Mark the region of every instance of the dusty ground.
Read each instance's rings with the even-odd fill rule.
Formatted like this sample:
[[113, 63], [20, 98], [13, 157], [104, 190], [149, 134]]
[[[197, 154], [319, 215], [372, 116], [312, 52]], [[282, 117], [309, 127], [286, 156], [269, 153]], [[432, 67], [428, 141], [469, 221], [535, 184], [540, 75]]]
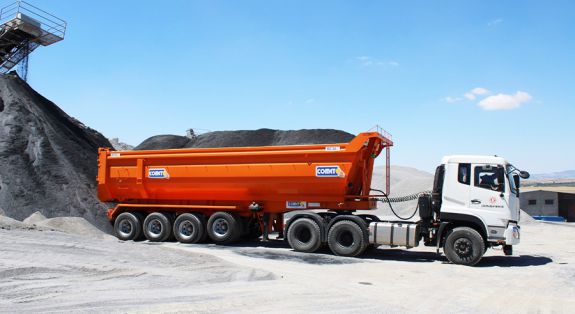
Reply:
[[107, 235], [99, 239], [49, 230], [0, 229], [0, 312], [58, 312], [73, 311], [102, 312], [325, 312], [405, 312], [466, 313], [470, 312], [509, 313], [570, 313], [575, 307], [575, 227], [540, 223], [523, 225], [523, 243], [515, 249], [516, 256], [504, 257], [501, 251], [491, 250], [476, 268], [447, 264], [445, 258], [436, 256], [433, 249], [421, 248], [405, 251], [393, 249], [377, 249], [361, 258], [342, 258], [326, 254], [302, 254], [293, 252], [281, 242], [272, 242], [265, 245], [246, 243], [231, 247], [222, 247], [209, 244], [187, 245], [177, 243], [121, 242]]

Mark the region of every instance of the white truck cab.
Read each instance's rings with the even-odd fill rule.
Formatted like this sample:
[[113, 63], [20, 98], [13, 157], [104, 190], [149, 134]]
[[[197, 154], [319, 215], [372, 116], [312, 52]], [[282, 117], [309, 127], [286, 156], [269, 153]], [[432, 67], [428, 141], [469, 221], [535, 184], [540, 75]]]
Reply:
[[441, 165], [437, 167], [432, 194], [419, 196], [420, 221], [418, 223], [423, 231], [422, 236], [426, 245], [435, 245], [438, 249], [442, 247], [447, 258], [453, 263], [469, 265], [473, 265], [479, 261], [488, 247], [501, 246], [506, 255], [512, 255], [512, 246], [520, 243], [520, 229], [518, 224], [520, 212], [519, 203], [519, 186], [520, 178], [528, 179], [529, 173], [517, 169], [501, 156], [454, 155], [444, 157]]
[[[489, 247], [502, 246], [506, 255], [512, 255], [512, 246], [520, 243], [520, 229], [518, 225], [520, 211], [519, 204], [519, 186], [520, 178], [529, 178], [529, 173], [520, 171], [503, 158], [496, 156], [457, 155], [444, 157], [441, 164], [436, 170], [432, 192], [428, 194], [421, 194], [418, 199], [419, 221], [374, 221], [369, 223], [369, 242], [376, 245], [404, 246], [411, 247], [418, 246], [421, 241], [427, 246], [435, 246], [438, 252], [442, 248], [448, 260], [455, 264], [474, 265], [478, 262]], [[390, 206], [391, 203], [384, 194]]]
[[[397, 197], [392, 201], [384, 191], [370, 189], [380, 194], [368, 196], [374, 200], [388, 203], [397, 220], [383, 220], [373, 215], [332, 212], [323, 212], [317, 213], [306, 211], [296, 214], [287, 221], [286, 228], [287, 232], [298, 236], [288, 237], [299, 244], [316, 243], [317, 247], [297, 249], [302, 252], [313, 252], [322, 242], [328, 244], [330, 248], [339, 247], [336, 254], [346, 256], [358, 256], [369, 246], [376, 247], [382, 245], [393, 247], [402, 246], [409, 248], [422, 244], [436, 247], [438, 254], [441, 248], [451, 263], [472, 266], [479, 262], [488, 248], [502, 245], [505, 255], [512, 255], [512, 246], [520, 243], [519, 218], [519, 186], [520, 178], [529, 178], [529, 173], [517, 169], [503, 158], [496, 156], [457, 155], [444, 157], [441, 164], [436, 169], [432, 191], [404, 197]], [[412, 216], [405, 218], [397, 215], [393, 209], [392, 203], [413, 199], [418, 197], [418, 204]], [[336, 223], [343, 227], [338, 233], [329, 231]], [[419, 211], [419, 220], [415, 221], [410, 220]], [[300, 221], [298, 227], [292, 227], [295, 221]]]
[[457, 217], [475, 221], [484, 230], [487, 242], [508, 245], [517, 245], [520, 241], [518, 224], [520, 211], [519, 206], [519, 195], [514, 172], [515, 168], [502, 157], [492, 156], [448, 156], [443, 159], [442, 164], [445, 168], [444, 181], [442, 191], [441, 218], [450, 219]]

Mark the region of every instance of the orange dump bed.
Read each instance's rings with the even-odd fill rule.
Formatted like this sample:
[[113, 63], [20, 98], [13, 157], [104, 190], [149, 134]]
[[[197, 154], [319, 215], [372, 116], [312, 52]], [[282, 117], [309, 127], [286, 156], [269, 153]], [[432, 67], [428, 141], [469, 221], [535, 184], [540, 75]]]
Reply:
[[[375, 208], [375, 202], [369, 196], [374, 160], [382, 151], [392, 145], [392, 140], [377, 132], [367, 132], [358, 134], [350, 143], [311, 145], [186, 149], [153, 150], [141, 151], [112, 151], [107, 148], [100, 148], [98, 163], [98, 195], [101, 201], [121, 203], [124, 207], [157, 209], [157, 208], [237, 211], [249, 213], [251, 205], [257, 204], [263, 212], [280, 213], [298, 209], [323, 209], [346, 210]], [[387, 164], [389, 167], [389, 148], [387, 154]], [[112, 220], [113, 213], [108, 214]]]

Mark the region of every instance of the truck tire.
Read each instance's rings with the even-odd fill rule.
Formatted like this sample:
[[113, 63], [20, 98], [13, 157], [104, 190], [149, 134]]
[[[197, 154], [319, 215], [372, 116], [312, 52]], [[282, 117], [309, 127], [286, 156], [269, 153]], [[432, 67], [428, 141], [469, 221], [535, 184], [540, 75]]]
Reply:
[[450, 231], [446, 238], [444, 245], [444, 251], [447, 258], [451, 263], [469, 266], [472, 266], [478, 263], [481, 259], [485, 251], [485, 244], [483, 238], [478, 231], [469, 227], [457, 227]]
[[334, 254], [340, 256], [348, 256], [350, 257], [362, 254], [366, 249], [368, 244], [362, 228], [355, 222], [348, 220], [342, 220], [335, 223], [330, 229], [328, 233], [328, 243], [329, 247]]
[[131, 240], [137, 240], [141, 237], [142, 233], [142, 221], [141, 216], [136, 213], [124, 212], [119, 215], [116, 219], [114, 223], [114, 230], [115, 234], [118, 239], [126, 241]]
[[143, 228], [144, 234], [147, 239], [152, 242], [161, 242], [165, 241], [169, 239], [172, 233], [172, 226], [171, 219], [164, 214], [159, 212], [155, 212], [148, 215], [144, 221]]
[[194, 214], [185, 213], [178, 216], [175, 221], [173, 227], [173, 232], [174, 236], [178, 242], [185, 243], [195, 243], [199, 242], [204, 238], [205, 230], [203, 219]]
[[296, 251], [301, 252], [305, 252], [309, 253], [317, 251], [321, 246], [321, 230], [319, 225], [313, 220], [309, 218], [300, 218], [290, 224], [287, 234], [287, 238], [288, 242], [292, 248]]
[[225, 244], [233, 242], [238, 240], [241, 235], [242, 230], [239, 218], [227, 212], [217, 212], [209, 218], [207, 226], [207, 231], [208, 235], [214, 243], [219, 244]]

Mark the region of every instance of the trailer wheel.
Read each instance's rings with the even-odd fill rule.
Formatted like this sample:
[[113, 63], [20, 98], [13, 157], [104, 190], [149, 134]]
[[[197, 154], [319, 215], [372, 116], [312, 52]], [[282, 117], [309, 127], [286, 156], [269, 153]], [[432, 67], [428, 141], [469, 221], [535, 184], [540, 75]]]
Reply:
[[475, 230], [469, 227], [457, 227], [450, 231], [446, 238], [444, 246], [444, 251], [446, 256], [451, 263], [464, 265], [468, 266], [472, 266], [478, 263], [482, 257], [485, 251], [485, 244], [482, 236]]
[[177, 241], [183, 243], [196, 243], [202, 240], [205, 233], [205, 228], [203, 223], [203, 219], [200, 219], [196, 214], [185, 213], [178, 216], [174, 223], [173, 230], [174, 235]]
[[155, 212], [148, 215], [144, 221], [143, 228], [144, 234], [147, 239], [152, 242], [161, 242], [165, 241], [169, 239], [172, 233], [172, 225], [171, 221], [164, 213]]
[[209, 218], [207, 226], [207, 232], [209, 237], [217, 244], [225, 244], [233, 242], [239, 239], [242, 230], [239, 218], [229, 213], [225, 212], [217, 212]]
[[299, 218], [290, 225], [287, 234], [287, 238], [288, 242], [292, 248], [296, 251], [301, 252], [305, 252], [309, 253], [317, 251], [321, 246], [321, 230], [319, 225], [313, 220], [309, 218]]
[[330, 229], [328, 233], [328, 244], [333, 253], [340, 256], [356, 256], [362, 254], [366, 249], [368, 244], [365, 238], [363, 229], [355, 222], [348, 220], [343, 220], [335, 223]]
[[142, 221], [141, 216], [136, 213], [124, 212], [119, 215], [116, 219], [114, 225], [114, 230], [115, 234], [118, 239], [126, 241], [131, 240], [137, 240], [141, 237], [142, 233]]

